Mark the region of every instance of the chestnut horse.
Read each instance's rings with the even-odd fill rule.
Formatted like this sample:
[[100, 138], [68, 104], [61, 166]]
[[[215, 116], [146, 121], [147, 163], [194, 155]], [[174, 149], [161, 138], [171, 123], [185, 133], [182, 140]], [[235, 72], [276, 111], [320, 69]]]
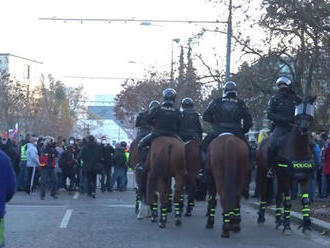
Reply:
[[150, 214], [146, 213], [148, 212], [146, 204], [145, 205], [146, 199], [146, 191], [145, 193], [146, 187], [146, 178], [145, 173], [147, 172], [140, 172], [142, 171], [135, 167], [141, 160], [141, 156], [139, 155], [138, 144], [141, 139], [142, 138], [138, 138], [134, 139], [130, 146], [130, 154], [128, 162], [128, 167], [132, 169], [134, 169], [137, 187], [136, 188], [136, 192], [135, 211], [137, 215], [138, 213], [137, 219], [142, 219]]
[[[303, 234], [311, 231], [311, 226], [308, 189], [310, 180], [313, 172], [313, 153], [310, 144], [308, 131], [312, 123], [314, 111], [313, 103], [316, 98], [309, 98], [296, 107], [295, 122], [290, 133], [280, 141], [276, 162], [274, 166], [275, 173], [278, 181], [278, 186], [276, 198], [276, 211], [275, 215], [276, 229], [283, 225], [283, 232], [287, 234], [291, 233], [290, 222], [290, 216], [291, 200], [290, 193], [292, 180], [295, 179], [300, 185], [302, 197], [302, 207], [303, 221], [301, 225]], [[257, 152], [257, 165], [258, 171], [257, 176], [259, 177], [261, 186], [261, 200], [258, 215], [258, 224], [265, 223], [265, 213], [267, 193], [267, 172], [271, 166], [267, 164], [268, 149], [269, 148], [271, 136], [262, 142]], [[283, 213], [282, 202], [284, 209]]]
[[185, 176], [186, 181], [185, 184], [186, 188], [186, 192], [188, 196], [187, 201], [187, 205], [185, 215], [186, 217], [190, 217], [194, 206], [195, 206], [194, 197], [194, 192], [195, 194], [197, 188], [196, 179], [197, 176], [201, 166], [200, 149], [200, 141], [195, 139], [193, 139], [185, 143], [185, 156], [186, 174], [186, 178]]
[[249, 155], [247, 144], [239, 138], [229, 133], [224, 133], [216, 138], [209, 145], [207, 157], [207, 168], [209, 175], [209, 185], [208, 218], [206, 228], [213, 228], [216, 205], [216, 195], [218, 192], [223, 212], [223, 231], [221, 236], [225, 238], [230, 238], [230, 231], [239, 232], [241, 219], [240, 214], [240, 199], [248, 179]]
[[173, 176], [175, 179], [175, 185], [174, 200], [176, 224], [178, 226], [182, 224], [181, 220], [183, 203], [185, 166], [184, 149], [184, 143], [176, 137], [160, 136], [153, 140], [147, 165], [147, 203], [152, 206], [152, 221], [155, 222], [158, 215], [158, 198], [155, 192], [158, 192], [160, 197], [161, 217], [160, 215], [159, 225], [162, 229], [166, 227], [167, 219], [167, 212], [168, 196], [171, 189], [171, 180]]

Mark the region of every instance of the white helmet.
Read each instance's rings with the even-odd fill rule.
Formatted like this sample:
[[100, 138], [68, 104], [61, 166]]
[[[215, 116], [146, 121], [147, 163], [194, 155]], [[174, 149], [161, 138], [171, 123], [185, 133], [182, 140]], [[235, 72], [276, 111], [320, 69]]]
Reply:
[[278, 78], [276, 82], [276, 86], [278, 87], [282, 84], [283, 84], [289, 87], [291, 86], [291, 80], [286, 77], [281, 77], [279, 78]]

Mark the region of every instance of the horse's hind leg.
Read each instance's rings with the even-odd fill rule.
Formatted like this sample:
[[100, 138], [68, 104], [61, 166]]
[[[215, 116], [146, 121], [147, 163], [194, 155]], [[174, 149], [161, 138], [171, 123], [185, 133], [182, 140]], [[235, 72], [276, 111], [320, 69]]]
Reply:
[[158, 198], [156, 194], [155, 194], [153, 202], [151, 205], [151, 222], [157, 222], [158, 214]]
[[169, 192], [167, 202], [167, 212], [170, 213], [172, 212], [172, 208], [173, 194], [171, 182], [171, 181], [170, 179], [169, 188]]
[[215, 213], [217, 201], [216, 200], [216, 189], [214, 181], [212, 176], [209, 176], [209, 190], [208, 188], [209, 193], [208, 200], [207, 215], [208, 219], [207, 220], [206, 228], [211, 229], [209, 228], [213, 228], [214, 224]]
[[261, 191], [260, 196], [261, 196], [258, 214], [258, 221], [257, 219], [258, 224], [261, 224], [265, 222], [265, 213], [266, 207], [267, 201], [266, 203], [267, 195], [267, 170], [266, 170], [262, 168], [258, 167], [257, 176], [259, 177], [260, 183], [260, 189]]
[[282, 205], [283, 201], [283, 186], [279, 183], [278, 183], [276, 199], [276, 204], [275, 221], [276, 227], [274, 228], [278, 229], [283, 223], [282, 215], [283, 213], [283, 209]]
[[135, 188], [136, 196], [135, 211], [136, 214], [138, 214], [140, 203], [140, 199], [141, 201], [138, 188], [137, 187]]
[[193, 188], [191, 184], [188, 184], [186, 185], [187, 189], [188, 196], [187, 199], [187, 204], [185, 216], [188, 217], [190, 217], [192, 214], [193, 206], [194, 208], [195, 204], [193, 194]]
[[290, 182], [289, 178], [284, 178], [283, 180], [279, 179], [278, 182], [280, 184], [283, 186], [284, 198], [283, 207], [284, 205], [283, 224], [284, 228], [283, 229], [283, 233], [287, 234], [291, 234], [290, 219], [290, 214], [292, 203], [291, 204], [290, 187]]
[[180, 226], [182, 223], [182, 219], [181, 221], [183, 207], [184, 195], [184, 177], [180, 175], [176, 175], [175, 180], [175, 191], [174, 200], [175, 212], [176, 226]]
[[164, 183], [163, 183], [161, 187], [160, 198], [161, 214], [160, 218], [159, 225], [160, 228], [164, 228], [166, 227], [167, 219], [167, 215], [168, 207], [167, 209], [168, 199], [168, 183], [166, 182]]
[[302, 228], [302, 232], [305, 233], [312, 231], [311, 225], [310, 212], [310, 201], [308, 192], [309, 180], [304, 180], [306, 181], [301, 182], [302, 194], [302, 199], [301, 201], [302, 205], [303, 223], [298, 227], [301, 228]]

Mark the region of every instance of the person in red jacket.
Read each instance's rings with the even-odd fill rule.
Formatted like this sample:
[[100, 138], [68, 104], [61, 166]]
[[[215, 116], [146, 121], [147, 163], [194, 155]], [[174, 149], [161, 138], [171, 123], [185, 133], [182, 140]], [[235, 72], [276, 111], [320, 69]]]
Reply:
[[325, 147], [322, 152], [322, 156], [324, 163], [324, 167], [323, 172], [326, 178], [326, 192], [329, 197], [330, 193], [330, 135], [328, 138], [328, 142], [326, 146]]
[[40, 167], [41, 171], [40, 180], [41, 187], [39, 188], [41, 189], [40, 196], [43, 201], [45, 198], [46, 191], [47, 185], [47, 181], [49, 181], [50, 185], [49, 185], [51, 196], [56, 199], [56, 185], [55, 170], [56, 160], [55, 160], [57, 153], [55, 144], [52, 140], [48, 139], [44, 144], [41, 150], [40, 161]]

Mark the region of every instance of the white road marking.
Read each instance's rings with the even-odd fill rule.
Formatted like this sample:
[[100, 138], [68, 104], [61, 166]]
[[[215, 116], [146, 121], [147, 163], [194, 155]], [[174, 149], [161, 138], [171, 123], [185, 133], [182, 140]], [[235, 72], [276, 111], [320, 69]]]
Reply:
[[76, 199], [74, 200], [78, 199], [78, 198], [80, 194], [79, 192], [76, 192], [73, 197], [73, 199]]
[[73, 211], [73, 209], [67, 209], [65, 214], [60, 225], [60, 228], [66, 228], [68, 224]]
[[114, 208], [135, 208], [135, 205], [127, 204], [110, 204], [112, 205], [107, 205], [107, 207]]

